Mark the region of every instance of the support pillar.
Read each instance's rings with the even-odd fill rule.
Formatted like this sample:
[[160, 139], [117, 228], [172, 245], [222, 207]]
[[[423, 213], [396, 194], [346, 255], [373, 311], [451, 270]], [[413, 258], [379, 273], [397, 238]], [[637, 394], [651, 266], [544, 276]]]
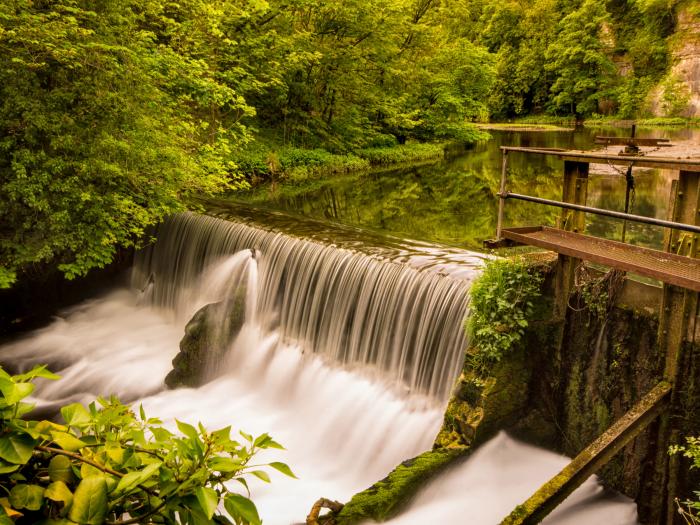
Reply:
[[[580, 259], [559, 254], [558, 259], [558, 267], [555, 285], [555, 304], [554, 318], [564, 320], [568, 306], [569, 295], [574, 283], [575, 269], [580, 263]], [[586, 206], [589, 164], [580, 162], [564, 161], [564, 176], [562, 201]], [[562, 210], [558, 223], [559, 228], [579, 233], [585, 233], [585, 215], [582, 211]]]
[[[684, 353], [688, 341], [692, 342], [695, 336], [695, 314], [698, 304], [698, 293], [670, 285], [664, 284], [663, 298], [659, 320], [658, 342], [660, 350], [665, 357], [664, 372], [664, 379], [673, 386], [668, 410], [660, 418], [657, 442], [658, 446], [655, 473], [655, 482], [663, 489], [654, 494], [651, 504], [651, 522], [671, 525], [682, 521], [680, 516], [676, 511], [674, 499], [678, 496], [678, 461], [672, 461], [668, 454], [668, 446], [679, 443], [682, 418], [679, 403], [679, 388], [675, 388], [682, 383]], [[700, 196], [700, 173], [684, 171], [680, 171], [678, 182], [673, 187], [670, 215], [672, 220], [689, 224], [699, 224]], [[698, 257], [698, 235], [674, 230], [666, 238], [666, 251], [691, 257]]]

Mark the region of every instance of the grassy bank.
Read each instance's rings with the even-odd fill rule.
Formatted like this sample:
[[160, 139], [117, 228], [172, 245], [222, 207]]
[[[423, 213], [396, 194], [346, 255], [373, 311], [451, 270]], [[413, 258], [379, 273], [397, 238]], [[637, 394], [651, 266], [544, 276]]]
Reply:
[[[634, 123], [639, 127], [700, 127], [700, 118], [670, 117], [661, 117], [630, 119], [622, 119], [616, 116], [587, 117], [582, 123], [587, 126], [598, 126], [596, 125], [627, 127]], [[529, 115], [531, 116], [521, 117], [507, 123], [489, 124], [486, 129], [490, 126], [499, 126], [525, 128], [529, 126], [545, 127], [558, 126], [572, 127], [577, 123], [572, 116], [560, 117], [548, 115]]]
[[268, 181], [302, 182], [345, 173], [362, 171], [375, 167], [440, 159], [444, 157], [446, 149], [452, 144], [448, 142], [422, 143], [411, 142], [406, 144], [359, 149], [348, 153], [336, 154], [320, 148], [308, 149], [285, 146], [285, 147], [257, 143], [237, 155], [234, 160], [253, 185]]

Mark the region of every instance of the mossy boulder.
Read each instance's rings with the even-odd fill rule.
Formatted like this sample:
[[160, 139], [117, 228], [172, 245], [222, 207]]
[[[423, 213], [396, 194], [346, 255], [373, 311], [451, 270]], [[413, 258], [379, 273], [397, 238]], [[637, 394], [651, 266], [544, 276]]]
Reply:
[[233, 296], [224, 301], [208, 304], [196, 312], [185, 328], [185, 334], [179, 345], [180, 351], [172, 361], [173, 369], [165, 378], [165, 383], [168, 388], [189, 387], [197, 387], [202, 385], [215, 374], [217, 366], [222, 360], [230, 344], [239, 332], [245, 321], [245, 288], [240, 286]]
[[370, 519], [379, 522], [384, 521], [400, 512], [419, 488], [456, 459], [467, 454], [470, 449], [464, 447], [458, 448], [433, 450], [424, 453], [399, 465], [385, 478], [366, 490], [355, 495], [334, 518], [335, 525], [353, 525]]

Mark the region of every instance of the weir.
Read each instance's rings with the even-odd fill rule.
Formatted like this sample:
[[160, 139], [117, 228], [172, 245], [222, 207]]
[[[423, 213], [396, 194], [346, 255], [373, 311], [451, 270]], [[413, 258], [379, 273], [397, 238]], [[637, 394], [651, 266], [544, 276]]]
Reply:
[[[152, 280], [151, 300], [154, 304], [191, 315], [193, 296], [202, 291], [192, 289], [202, 271], [225, 257], [245, 251], [255, 257], [259, 284], [254, 316], [265, 331], [278, 330], [282, 341], [299, 346], [303, 352], [318, 355], [329, 361], [377, 375], [400, 390], [443, 400], [447, 399], [461, 362], [462, 350], [466, 344], [463, 325], [467, 313], [470, 278], [449, 276], [430, 269], [422, 270], [404, 262], [406, 252], [388, 248], [370, 255], [261, 228], [208, 216], [189, 213], [172, 217], [155, 232], [158, 242], [137, 254], [133, 276], [134, 287], [141, 289]], [[198, 308], [220, 299], [215, 291], [209, 298], [199, 300]], [[474, 257], [472, 277], [480, 260]]]

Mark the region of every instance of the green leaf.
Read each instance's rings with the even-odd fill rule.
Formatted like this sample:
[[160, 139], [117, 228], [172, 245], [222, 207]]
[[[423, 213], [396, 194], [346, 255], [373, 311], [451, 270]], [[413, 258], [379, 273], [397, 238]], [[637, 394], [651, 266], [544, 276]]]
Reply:
[[97, 476], [93, 476], [82, 480], [78, 486], [73, 496], [73, 501], [68, 516], [70, 520], [81, 525], [102, 525], [105, 519], [108, 510], [107, 501], [107, 485], [105, 479]]
[[284, 463], [280, 462], [270, 462], [269, 466], [290, 477], [298, 479], [296, 475], [292, 472], [289, 466]]
[[150, 429], [151, 433], [156, 440], [157, 441], [162, 443], [167, 441], [174, 435], [169, 431], [160, 427], [154, 427]]
[[243, 465], [240, 461], [231, 458], [225, 457], [215, 457], [210, 460], [208, 465], [210, 469], [218, 472], [225, 473], [236, 472], [241, 469]]
[[34, 403], [19, 402], [16, 406], [16, 417], [21, 418], [25, 415], [32, 411], [37, 405]]
[[196, 430], [192, 425], [176, 420], [177, 426], [180, 432], [191, 439], [198, 439], [198, 434]]
[[25, 434], [19, 434], [14, 432], [0, 437], [0, 458], [10, 463], [19, 464], [25, 464], [31, 458], [35, 445], [35, 441], [29, 436]]
[[157, 462], [150, 464], [143, 469], [139, 471], [130, 472], [120, 479], [114, 492], [116, 494], [127, 493], [146, 481], [160, 469], [162, 462]]
[[218, 443], [222, 443], [230, 441], [231, 425], [226, 427], [218, 430], [211, 433], [211, 436], [214, 442]]
[[52, 431], [50, 432], [52, 440], [60, 447], [65, 450], [70, 452], [74, 452], [86, 446], [85, 442], [66, 432]]
[[44, 490], [41, 486], [35, 485], [21, 484], [13, 487], [9, 495], [10, 502], [15, 509], [26, 509], [32, 511], [37, 511], [42, 507]]
[[0, 460], [0, 475], [4, 474], [8, 474], [13, 472], [20, 468], [20, 465], [16, 464], [11, 464], [4, 461]]
[[50, 484], [45, 490], [44, 495], [46, 498], [56, 502], [63, 502], [63, 509], [67, 509], [72, 505], [73, 495], [65, 483], [61, 481], [57, 481]]
[[90, 424], [92, 418], [86, 408], [81, 403], [75, 403], [62, 407], [60, 410], [63, 418], [67, 425], [82, 428]]
[[254, 446], [260, 448], [265, 449], [272, 448], [284, 450], [284, 447], [272, 439], [269, 435], [265, 433], [255, 439]]
[[249, 473], [268, 483], [271, 481], [269, 476], [266, 472], [258, 470]]
[[225, 496], [224, 503], [225, 509], [234, 520], [243, 520], [251, 525], [261, 525], [262, 523], [259, 517], [257, 509], [255, 505], [250, 499], [235, 493], [230, 493]]
[[210, 521], [217, 508], [219, 500], [219, 495], [214, 489], [206, 487], [198, 487], [196, 490], [196, 497], [202, 509], [206, 515]]
[[72, 464], [69, 458], [61, 455], [57, 455], [50, 460], [48, 467], [48, 471], [49, 477], [52, 482], [57, 482], [72, 483], [75, 478], [72, 468]]
[[56, 375], [48, 370], [47, 365], [38, 365], [28, 372], [14, 376], [16, 381], [27, 381], [39, 377], [47, 379], [54, 380], [60, 379], [60, 376]]
[[2, 392], [3, 396], [8, 404], [15, 404], [31, 394], [35, 388], [34, 384], [26, 382], [14, 382], [10, 380], [0, 379], [0, 391]]
[[4, 508], [0, 506], [0, 525], [14, 525], [14, 523], [12, 519], [8, 516], [7, 512]]

